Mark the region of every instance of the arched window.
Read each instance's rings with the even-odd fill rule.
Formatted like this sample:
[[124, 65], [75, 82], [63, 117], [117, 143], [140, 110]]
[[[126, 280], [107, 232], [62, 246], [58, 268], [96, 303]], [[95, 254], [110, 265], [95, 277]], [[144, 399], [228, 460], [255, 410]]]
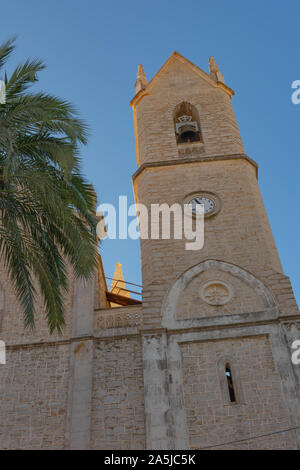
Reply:
[[175, 108], [174, 117], [175, 132], [177, 141], [177, 144], [194, 142], [201, 141], [201, 135], [199, 119], [198, 111], [194, 106], [187, 102], [182, 102]]
[[226, 363], [225, 368], [225, 373], [227, 381], [228, 390], [230, 401], [230, 402], [235, 403], [236, 401], [235, 391], [234, 386], [231, 369], [229, 363]]

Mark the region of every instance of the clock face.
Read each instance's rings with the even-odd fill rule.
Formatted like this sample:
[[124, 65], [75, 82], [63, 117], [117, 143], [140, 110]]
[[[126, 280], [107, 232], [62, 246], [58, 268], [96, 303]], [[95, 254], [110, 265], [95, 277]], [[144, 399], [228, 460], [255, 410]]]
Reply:
[[201, 213], [200, 209], [201, 209], [200, 205], [202, 204], [204, 207], [204, 214], [208, 214], [215, 210], [215, 202], [211, 199], [207, 197], [203, 196], [199, 196], [189, 201], [189, 206], [191, 209], [193, 214]]

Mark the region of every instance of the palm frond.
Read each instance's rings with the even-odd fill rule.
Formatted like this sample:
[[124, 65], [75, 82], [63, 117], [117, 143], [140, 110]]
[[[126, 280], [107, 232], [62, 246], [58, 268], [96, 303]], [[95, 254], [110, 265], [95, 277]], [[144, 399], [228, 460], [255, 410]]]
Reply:
[[[6, 77], [7, 89], [7, 99], [5, 104], [0, 106], [0, 166], [1, 174], [0, 197], [0, 255], [4, 263], [24, 312], [25, 326], [34, 328], [35, 308], [37, 292], [42, 296], [50, 332], [61, 331], [65, 322], [64, 317], [65, 308], [63, 300], [68, 287], [66, 269], [67, 263], [72, 266], [77, 277], [89, 278], [95, 270], [97, 257], [95, 202], [95, 192], [80, 171], [80, 146], [87, 143], [88, 129], [86, 123], [79, 118], [75, 108], [71, 104], [52, 95], [40, 92], [32, 94], [27, 91], [30, 86], [38, 80], [38, 73], [46, 67], [40, 60], [27, 60], [16, 68], [10, 78]], [[14, 40], [9, 40], [0, 47], [0, 66], [4, 64], [6, 59], [14, 49]]]
[[14, 45], [16, 38], [17, 37], [12, 37], [12, 38], [6, 41], [0, 45], [0, 70], [4, 65], [6, 61], [14, 50], [15, 49], [15, 45]]

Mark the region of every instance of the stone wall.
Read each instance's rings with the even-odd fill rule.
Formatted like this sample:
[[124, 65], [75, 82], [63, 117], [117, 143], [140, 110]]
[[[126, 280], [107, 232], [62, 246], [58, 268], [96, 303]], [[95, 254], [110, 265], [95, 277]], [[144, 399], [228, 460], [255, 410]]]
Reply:
[[69, 344], [44, 344], [25, 347], [12, 347], [7, 349], [7, 365], [0, 365], [0, 449], [46, 449], [51, 448], [62, 449], [65, 445], [66, 417], [69, 373]]
[[[181, 346], [184, 398], [187, 417], [189, 436], [189, 443], [192, 448], [203, 448], [228, 442], [245, 439], [249, 437], [266, 434], [286, 429], [291, 427], [288, 411], [282, 391], [281, 384], [281, 379], [275, 367], [270, 344], [266, 336], [188, 343]], [[219, 446], [222, 449], [295, 449], [296, 445], [293, 432], [288, 432], [271, 436], [228, 445]], [[231, 364], [233, 373], [239, 374], [239, 383], [234, 383], [236, 392], [239, 385], [242, 389], [242, 397], [238, 398], [236, 403], [229, 403], [224, 400], [222, 393], [222, 384], [218, 369], [218, 364], [223, 358]], [[221, 373], [225, 376], [225, 366]]]
[[139, 337], [128, 337], [97, 341], [95, 345], [93, 376], [92, 415], [92, 440], [91, 447], [95, 449], [141, 449], [145, 447], [144, 402], [144, 395], [143, 372], [141, 341]]

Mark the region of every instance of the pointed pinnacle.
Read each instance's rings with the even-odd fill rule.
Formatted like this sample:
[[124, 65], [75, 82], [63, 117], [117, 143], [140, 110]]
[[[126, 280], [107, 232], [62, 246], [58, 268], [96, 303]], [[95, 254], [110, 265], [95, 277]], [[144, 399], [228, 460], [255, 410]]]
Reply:
[[225, 80], [223, 74], [221, 73], [219, 68], [213, 56], [212, 55], [209, 59], [209, 67], [210, 77], [216, 81], [225, 84]]
[[135, 90], [137, 94], [140, 90], [141, 90], [146, 88], [147, 82], [147, 81], [143, 66], [141, 63], [138, 67], [137, 73], [137, 77], [135, 85]]

